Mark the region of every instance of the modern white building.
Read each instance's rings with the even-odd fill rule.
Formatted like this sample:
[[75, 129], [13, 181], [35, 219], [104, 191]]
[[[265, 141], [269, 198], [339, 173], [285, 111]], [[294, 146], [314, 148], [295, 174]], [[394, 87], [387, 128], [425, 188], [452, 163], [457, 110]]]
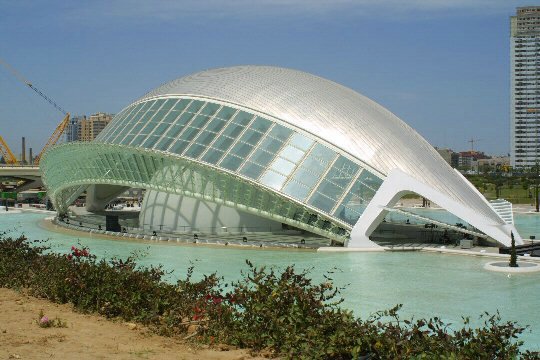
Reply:
[[540, 7], [518, 7], [516, 15], [511, 17], [511, 36], [510, 40], [511, 48], [511, 166], [516, 167], [523, 167], [527, 168], [535, 165], [538, 160], [540, 148]]
[[511, 230], [520, 244], [521, 240], [509, 217], [501, 213], [502, 205], [493, 206], [458, 172], [450, 167], [427, 141], [391, 112], [357, 92], [331, 81], [300, 71], [268, 66], [239, 66], [204, 71], [174, 80], [161, 86], [124, 108], [93, 142], [60, 145], [46, 153], [41, 162], [44, 183], [57, 210], [62, 213], [83, 191], [87, 191], [87, 210], [101, 211], [109, 201], [129, 187], [146, 188], [140, 215], [140, 226], [164, 227], [178, 231], [233, 229], [238, 232], [271, 231], [285, 227], [292, 227], [324, 236], [350, 247], [378, 247], [369, 238], [388, 212], [397, 211], [394, 207], [404, 194], [416, 193], [443, 207], [473, 227], [473, 233], [509, 246]]

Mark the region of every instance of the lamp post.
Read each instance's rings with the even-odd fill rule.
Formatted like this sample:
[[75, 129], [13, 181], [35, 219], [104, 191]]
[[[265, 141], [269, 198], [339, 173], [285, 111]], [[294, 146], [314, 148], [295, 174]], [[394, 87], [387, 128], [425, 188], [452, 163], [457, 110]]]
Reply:
[[[540, 205], [538, 202], [538, 176], [540, 176], [538, 172], [538, 155], [536, 157], [536, 175], [534, 178], [534, 195], [536, 206], [536, 212], [538, 212]], [[538, 153], [538, 151], [536, 152]], [[537, 140], [538, 142], [538, 139]]]
[[539, 166], [538, 162], [539, 140], [539, 134], [540, 120], [537, 114], [536, 125], [536, 129], [535, 150], [535, 166], [536, 170], [535, 179], [535, 202], [536, 212], [539, 212], [539, 197], [538, 199], [539, 193], [538, 184], [539, 178]]

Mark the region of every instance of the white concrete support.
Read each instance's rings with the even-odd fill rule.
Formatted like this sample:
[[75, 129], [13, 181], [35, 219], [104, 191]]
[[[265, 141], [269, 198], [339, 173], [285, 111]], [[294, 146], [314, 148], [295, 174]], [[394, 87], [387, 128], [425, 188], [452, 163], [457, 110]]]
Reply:
[[96, 184], [88, 187], [87, 191], [86, 202], [86, 209], [91, 212], [104, 210], [106, 205], [111, 201], [124, 192], [130, 187], [113, 185]]
[[398, 169], [394, 169], [389, 174], [351, 231], [351, 237], [346, 246], [353, 248], [362, 248], [378, 246], [368, 238], [382, 221], [388, 212], [386, 208], [392, 207], [406, 194], [415, 193], [430, 200], [479, 230], [504, 246], [510, 246], [511, 242], [510, 232], [512, 231], [517, 245], [523, 244], [523, 240], [513, 225], [505, 223], [501, 218], [500, 224], [490, 220], [459, 202], [441, 193], [430, 186], [421, 182]]

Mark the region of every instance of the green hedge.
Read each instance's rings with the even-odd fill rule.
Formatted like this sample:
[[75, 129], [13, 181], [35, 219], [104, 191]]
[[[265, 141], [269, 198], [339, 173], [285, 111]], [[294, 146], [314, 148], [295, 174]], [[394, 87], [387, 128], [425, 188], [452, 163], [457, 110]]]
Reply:
[[355, 317], [352, 312], [341, 308], [340, 289], [334, 287], [330, 277], [323, 283], [313, 283], [306, 271], [297, 271], [292, 265], [280, 271], [255, 266], [248, 261], [240, 280], [227, 284], [214, 273], [198, 281], [192, 279], [193, 268], [188, 269], [186, 277], [174, 284], [163, 281], [164, 272], [161, 267], [140, 268], [136, 267], [136, 255], [126, 259], [98, 260], [85, 248], [72, 248], [69, 255], [51, 253], [43, 242], [0, 237], [0, 286], [27, 291], [32, 295], [60, 303], [72, 303], [78, 311], [97, 313], [110, 318], [120, 318], [148, 325], [157, 333], [207, 343], [223, 343], [258, 351], [263, 350], [285, 358], [300, 359], [513, 359], [540, 359], [539, 354], [520, 350], [522, 342], [516, 338], [526, 329], [513, 322], [502, 322], [499, 315], [483, 314], [483, 326], [473, 328], [467, 319], [462, 327], [454, 330], [437, 317], [410, 321], [400, 319], [398, 315], [399, 306], [376, 314], [365, 320]]

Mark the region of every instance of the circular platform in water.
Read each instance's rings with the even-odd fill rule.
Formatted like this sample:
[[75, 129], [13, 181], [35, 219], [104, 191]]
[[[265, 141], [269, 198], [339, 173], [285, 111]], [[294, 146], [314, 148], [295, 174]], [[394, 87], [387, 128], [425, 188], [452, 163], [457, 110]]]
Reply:
[[513, 273], [528, 273], [540, 271], [540, 264], [531, 262], [518, 261], [518, 267], [510, 267], [508, 261], [497, 261], [493, 262], [485, 263], [484, 268], [487, 270], [500, 272]]

